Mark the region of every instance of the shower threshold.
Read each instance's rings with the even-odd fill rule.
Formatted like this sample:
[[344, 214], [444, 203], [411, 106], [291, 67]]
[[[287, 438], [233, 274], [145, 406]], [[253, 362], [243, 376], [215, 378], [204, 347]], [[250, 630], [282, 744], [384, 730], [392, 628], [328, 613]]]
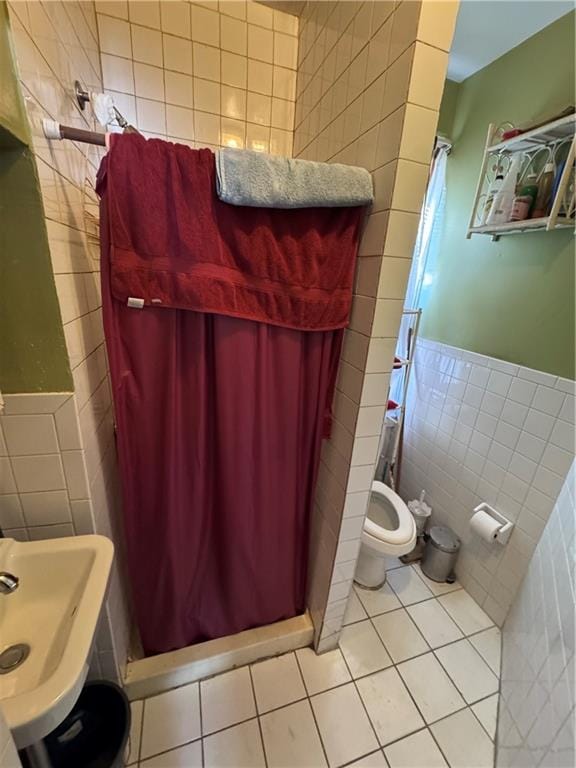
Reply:
[[128, 662], [124, 682], [124, 690], [131, 701], [151, 696], [234, 668], [313, 644], [313, 625], [308, 612], [299, 616], [242, 632], [151, 657]]

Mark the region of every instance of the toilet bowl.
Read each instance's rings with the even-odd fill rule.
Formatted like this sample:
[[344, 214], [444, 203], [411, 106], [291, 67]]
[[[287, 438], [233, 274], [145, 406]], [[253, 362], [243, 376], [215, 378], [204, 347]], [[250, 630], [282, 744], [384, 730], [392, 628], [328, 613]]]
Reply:
[[416, 526], [413, 517], [404, 501], [390, 488], [382, 482], [373, 481], [370, 499], [361, 539], [361, 547], [354, 581], [361, 586], [373, 589], [377, 589], [385, 583], [387, 561], [390, 556], [399, 557], [412, 551], [416, 542]]

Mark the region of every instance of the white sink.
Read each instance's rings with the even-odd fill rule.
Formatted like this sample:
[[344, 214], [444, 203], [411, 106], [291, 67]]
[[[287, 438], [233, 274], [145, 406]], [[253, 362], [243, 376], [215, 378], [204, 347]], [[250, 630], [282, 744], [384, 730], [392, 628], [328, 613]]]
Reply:
[[113, 555], [113, 543], [103, 536], [87, 535], [32, 542], [20, 542], [10, 539], [0, 539], [0, 571], [5, 571], [19, 577], [19, 588], [8, 594], [0, 594], [0, 654], [7, 648], [16, 644], [27, 644], [30, 648], [29, 655], [20, 666], [0, 676], [0, 706], [19, 749], [39, 741], [62, 722], [74, 705], [85, 681], [92, 643], [105, 593]]

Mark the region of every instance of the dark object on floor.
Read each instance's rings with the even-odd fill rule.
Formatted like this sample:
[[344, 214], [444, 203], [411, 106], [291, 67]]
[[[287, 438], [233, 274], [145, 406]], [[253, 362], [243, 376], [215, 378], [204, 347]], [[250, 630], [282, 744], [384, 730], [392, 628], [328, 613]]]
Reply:
[[86, 684], [74, 708], [61, 725], [45, 738], [45, 743], [54, 768], [122, 768], [124, 752], [130, 729], [131, 715], [129, 703], [124, 691], [114, 683], [107, 681], [91, 681]]

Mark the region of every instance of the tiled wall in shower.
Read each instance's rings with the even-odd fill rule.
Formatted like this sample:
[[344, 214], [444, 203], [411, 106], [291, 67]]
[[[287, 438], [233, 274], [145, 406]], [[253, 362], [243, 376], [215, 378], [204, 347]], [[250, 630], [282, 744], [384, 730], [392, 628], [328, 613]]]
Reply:
[[250, 1], [198, 2], [147, 0], [143, 2], [96, 2], [104, 89], [113, 95], [116, 104], [125, 117], [147, 136], [165, 138], [196, 147], [233, 146], [291, 156], [296, 82], [298, 20], [296, 16]]

